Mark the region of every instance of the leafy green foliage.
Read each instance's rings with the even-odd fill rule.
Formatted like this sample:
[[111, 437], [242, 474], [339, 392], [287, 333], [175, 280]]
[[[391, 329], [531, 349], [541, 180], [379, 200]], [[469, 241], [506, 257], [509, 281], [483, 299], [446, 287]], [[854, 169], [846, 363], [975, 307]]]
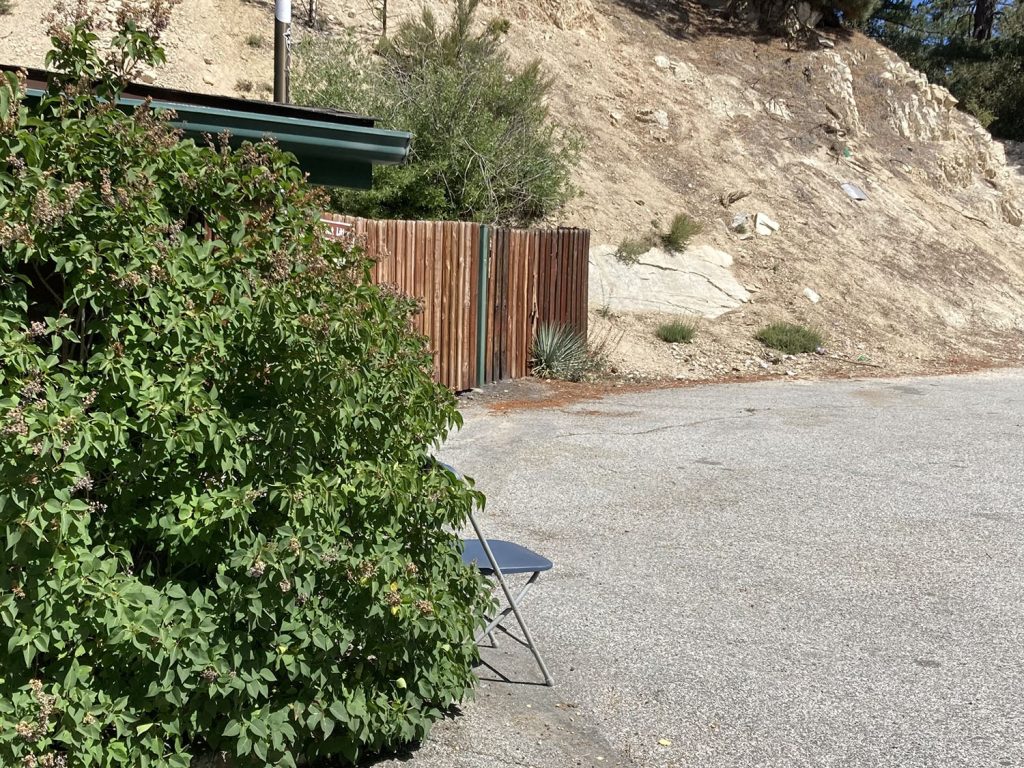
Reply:
[[826, 13], [838, 13], [844, 21], [852, 23], [861, 22], [867, 19], [877, 8], [880, 0], [819, 0], [819, 7]]
[[755, 339], [770, 348], [789, 354], [796, 354], [813, 352], [823, 345], [823, 339], [819, 331], [803, 326], [786, 322], [776, 322], [764, 327], [755, 335]]
[[545, 219], [572, 195], [570, 176], [579, 154], [578, 142], [552, 123], [545, 102], [552, 85], [536, 61], [518, 69], [511, 66], [499, 42], [504, 26], [497, 22], [478, 34], [471, 29], [478, 0], [457, 0], [451, 23], [443, 24], [426, 8], [418, 19], [406, 20], [392, 39], [382, 38], [377, 58], [368, 56], [351, 38], [310, 39], [297, 49], [293, 94], [297, 102], [355, 110], [378, 116], [386, 127], [412, 131], [414, 137], [408, 165], [377, 169], [373, 190], [337, 192], [335, 208], [349, 214], [377, 218], [463, 219], [526, 227]]
[[947, 87], [960, 102], [959, 106], [972, 114], [997, 137], [1024, 141], [1024, 4], [976, 0], [931, 0], [927, 3], [908, 0], [885, 0], [865, 29], [928, 76], [929, 80]]
[[666, 250], [680, 252], [684, 250], [692, 238], [703, 231], [703, 225], [683, 213], [678, 213], [673, 218], [667, 231], [659, 233], [659, 241]]
[[590, 358], [585, 338], [567, 326], [546, 324], [539, 327], [532, 345], [531, 354], [534, 374], [542, 377], [578, 381], [586, 374], [590, 367]]
[[669, 343], [689, 343], [695, 337], [697, 330], [697, 324], [691, 321], [681, 320], [676, 320], [659, 325], [656, 334], [660, 340]]
[[128, 17], [114, 34], [112, 57], [103, 52], [87, 18], [55, 30], [50, 65], [61, 69], [41, 102], [30, 105], [13, 73], [0, 82], [0, 329], [0, 766], [187, 768], [192, 755], [224, 751], [236, 766], [289, 766], [330, 756], [346, 760], [422, 737], [433, 720], [471, 689], [476, 652], [473, 635], [491, 598], [478, 572], [462, 565], [454, 535], [479, 493], [424, 460], [431, 445], [460, 421], [451, 394], [433, 383], [424, 342], [407, 328], [412, 301], [369, 283], [369, 260], [356, 247], [329, 242], [316, 225], [324, 202], [286, 155], [271, 145], [198, 146], [175, 135], [145, 105], [130, 115], [111, 107], [125, 73], [161, 57], [151, 35]]
[[[759, 26], [770, 31], [794, 36], [798, 34], [801, 27], [797, 10], [802, 3], [798, 0], [745, 0], [755, 13]], [[869, 18], [878, 6], [879, 0], [808, 0], [809, 7], [832, 25], [841, 23], [852, 24], [861, 22]]]

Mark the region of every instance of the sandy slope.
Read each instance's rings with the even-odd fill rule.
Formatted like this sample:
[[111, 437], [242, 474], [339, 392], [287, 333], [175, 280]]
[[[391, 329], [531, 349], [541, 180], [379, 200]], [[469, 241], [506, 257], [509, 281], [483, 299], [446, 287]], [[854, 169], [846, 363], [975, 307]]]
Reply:
[[[1002, 149], [974, 121], [953, 109], [948, 94], [926, 84], [877, 44], [859, 35], [832, 36], [836, 47], [788, 49], [783, 41], [757, 38], [729, 27], [697, 6], [629, 0], [488, 0], [482, 15], [510, 18], [509, 49], [515, 60], [540, 57], [556, 80], [550, 109], [561, 122], [584, 136], [588, 147], [576, 180], [581, 193], [559, 218], [594, 230], [594, 243], [613, 242], [684, 210], [706, 225], [697, 241], [731, 253], [738, 278], [755, 292], [752, 302], [703, 326], [698, 343], [676, 350], [653, 339], [656, 317], [593, 313], [593, 329], [617, 369], [643, 376], [703, 377], [738, 371], [762, 375], [843, 370], [867, 372], [824, 357], [772, 363], [750, 336], [764, 320], [791, 319], [822, 327], [831, 353], [883, 365], [889, 371], [927, 370], [978, 361], [1020, 362], [1024, 309], [1024, 235], [1019, 225], [1024, 182], [1019, 168], [1006, 166]], [[170, 65], [156, 74], [157, 83], [223, 93], [267, 93], [271, 75], [272, 3], [267, 0], [182, 0], [166, 38]], [[36, 0], [16, 0], [14, 14], [0, 18], [0, 61], [40, 64], [46, 43], [39, 20], [50, 4]], [[370, 42], [378, 32], [366, 0], [319, 0], [329, 33], [344, 24]], [[742, 240], [727, 227], [736, 212], [768, 212], [782, 227], [771, 237]], [[391, 24], [418, 10], [419, 2], [391, 0]], [[854, 203], [839, 187], [848, 180], [865, 189], [869, 200]], [[636, 118], [644, 110], [665, 110], [668, 128]], [[726, 209], [718, 198], [735, 190], [750, 195]], [[823, 298], [814, 305], [801, 294], [809, 286]], [[253, 35], [265, 38], [262, 48], [250, 45]], [[298, 23], [295, 37], [313, 33]]]

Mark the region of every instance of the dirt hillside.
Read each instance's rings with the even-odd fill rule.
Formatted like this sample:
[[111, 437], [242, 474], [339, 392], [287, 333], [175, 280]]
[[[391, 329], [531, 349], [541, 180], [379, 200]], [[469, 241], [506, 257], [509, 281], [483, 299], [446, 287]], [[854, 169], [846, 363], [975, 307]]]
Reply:
[[[653, 334], [666, 313], [617, 311], [592, 293], [592, 333], [618, 372], [633, 377], [703, 378], [726, 375], [818, 375], [830, 373], [906, 372], [1021, 362], [1024, 336], [1024, 185], [1019, 148], [1005, 148], [954, 106], [954, 99], [863, 35], [828, 31], [800, 46], [751, 34], [697, 5], [620, 0], [487, 0], [483, 15], [509, 18], [508, 49], [516, 60], [539, 56], [556, 80], [551, 110], [562, 123], [585, 136], [586, 152], [576, 179], [580, 192], [560, 220], [591, 229], [594, 244], [613, 244], [683, 210], [705, 225], [692, 247], [727, 263], [746, 300], [713, 320], [704, 319], [694, 344], [664, 345]], [[270, 87], [273, 3], [268, 0], [182, 0], [166, 37], [169, 65], [154, 74], [157, 84], [264, 98]], [[0, 18], [0, 61], [40, 65], [47, 44], [40, 19], [52, 3], [15, 0], [13, 14]], [[784, 358], [765, 351], [751, 336], [764, 323], [778, 318], [816, 325], [825, 334], [827, 354]], [[319, 0], [325, 30], [314, 32], [297, 23], [296, 36], [335, 33], [346, 25], [371, 42], [379, 32], [366, 0]], [[771, 236], [741, 234], [730, 227], [737, 215], [764, 213], [780, 226]], [[419, 2], [390, 0], [390, 26], [418, 10]], [[852, 182], [867, 199], [854, 201], [840, 185]], [[294, 2], [299, 21], [305, 3]]]

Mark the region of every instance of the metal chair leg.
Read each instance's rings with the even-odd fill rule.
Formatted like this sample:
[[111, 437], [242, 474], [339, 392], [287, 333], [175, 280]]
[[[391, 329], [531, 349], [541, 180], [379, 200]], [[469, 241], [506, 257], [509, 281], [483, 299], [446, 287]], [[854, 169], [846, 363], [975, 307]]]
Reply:
[[[507, 584], [495, 557], [474, 516], [470, 513], [469, 518], [476, 534], [481, 543], [494, 575], [502, 589], [511, 610], [543, 675], [545, 683], [549, 687], [554, 685], [554, 679], [550, 674], [536, 645], [525, 621], [522, 616], [515, 598]], [[539, 574], [535, 573], [524, 589], [529, 588]], [[489, 627], [485, 632], [491, 631], [494, 627]]]

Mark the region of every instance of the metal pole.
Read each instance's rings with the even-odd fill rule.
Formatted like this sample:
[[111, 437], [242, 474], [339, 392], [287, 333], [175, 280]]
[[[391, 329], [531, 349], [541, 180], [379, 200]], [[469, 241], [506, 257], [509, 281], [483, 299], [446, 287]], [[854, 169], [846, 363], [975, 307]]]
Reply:
[[290, 29], [292, 15], [291, 0], [275, 0], [274, 74], [274, 101], [281, 103], [288, 103], [290, 99], [289, 90]]

